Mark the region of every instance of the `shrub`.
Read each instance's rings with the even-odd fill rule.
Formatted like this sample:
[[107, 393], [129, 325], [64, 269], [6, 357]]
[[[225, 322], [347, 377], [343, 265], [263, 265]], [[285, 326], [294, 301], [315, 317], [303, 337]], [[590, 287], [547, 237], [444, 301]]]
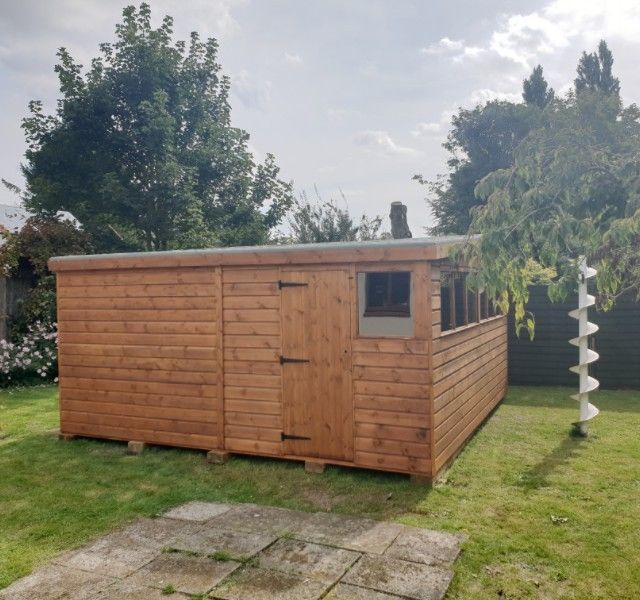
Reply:
[[52, 380], [57, 382], [57, 324], [40, 321], [36, 321], [27, 327], [27, 332], [12, 342], [0, 339], [0, 385], [4, 387], [23, 382]]

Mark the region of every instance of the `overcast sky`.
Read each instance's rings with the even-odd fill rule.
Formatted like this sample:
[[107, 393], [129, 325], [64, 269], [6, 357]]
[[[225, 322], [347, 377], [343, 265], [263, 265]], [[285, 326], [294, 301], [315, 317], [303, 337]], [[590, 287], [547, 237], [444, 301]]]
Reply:
[[[615, 57], [614, 71], [620, 78], [625, 102], [639, 102], [640, 90], [637, 61], [640, 48], [640, 0], [553, 0], [549, 2], [525, 0], [446, 1], [376, 0], [152, 0], [151, 5], [156, 25], [165, 13], [174, 16], [176, 36], [183, 40], [191, 30], [220, 39], [222, 69], [232, 77], [233, 122], [251, 134], [251, 147], [259, 158], [269, 151], [275, 154], [285, 179], [293, 179], [296, 190], [312, 194], [315, 183], [324, 199], [339, 198], [342, 189], [352, 213], [387, 214], [390, 201], [405, 201], [414, 235], [421, 235], [430, 218], [423, 188], [411, 179], [416, 172], [432, 178], [445, 170], [446, 153], [441, 148], [453, 112], [460, 106], [468, 107], [491, 98], [520, 99], [522, 79], [540, 62], [554, 89], [565, 92], [572, 80], [581, 50], [594, 50], [600, 37], [607, 39]], [[65, 46], [85, 65], [97, 52], [98, 43], [111, 40], [124, 3], [114, 0], [0, 0], [0, 176], [22, 186], [19, 167], [25, 147], [20, 125], [30, 99], [40, 99], [53, 110], [58, 88], [53, 68], [57, 47]], [[0, 203], [16, 203], [16, 198], [2, 188]]]

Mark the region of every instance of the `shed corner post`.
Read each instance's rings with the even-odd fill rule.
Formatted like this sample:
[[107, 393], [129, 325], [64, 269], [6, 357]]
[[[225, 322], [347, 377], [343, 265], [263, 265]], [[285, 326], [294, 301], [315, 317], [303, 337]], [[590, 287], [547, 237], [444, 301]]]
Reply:
[[217, 326], [216, 349], [216, 369], [218, 374], [217, 383], [217, 404], [216, 408], [217, 416], [217, 449], [210, 449], [223, 451], [225, 448], [225, 418], [224, 395], [224, 331], [223, 308], [223, 267], [219, 265], [214, 268], [213, 276], [216, 287], [216, 314]]
[[428, 302], [429, 314], [428, 351], [428, 358], [429, 370], [428, 374], [429, 388], [429, 414], [430, 434], [429, 438], [430, 452], [430, 477], [432, 483], [435, 479], [437, 474], [435, 456], [435, 413], [433, 389], [434, 383], [433, 364], [434, 366], [434, 340], [441, 334], [440, 307], [441, 300], [440, 295], [440, 267], [432, 262], [427, 262], [428, 266]]

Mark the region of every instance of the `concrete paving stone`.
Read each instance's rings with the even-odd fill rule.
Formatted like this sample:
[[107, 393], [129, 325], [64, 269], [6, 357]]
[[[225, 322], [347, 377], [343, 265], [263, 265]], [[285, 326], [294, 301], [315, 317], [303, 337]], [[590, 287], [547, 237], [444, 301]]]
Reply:
[[423, 563], [429, 565], [437, 565], [452, 566], [460, 552], [460, 545], [464, 538], [463, 536], [431, 530], [409, 529], [400, 534], [397, 538], [385, 552], [385, 556], [410, 561]]
[[163, 594], [161, 590], [141, 585], [131, 581], [128, 579], [121, 580], [99, 592], [95, 596], [91, 596], [90, 600], [167, 600], [168, 597], [172, 600], [183, 600], [189, 597], [180, 593], [173, 594], [169, 596]]
[[169, 546], [177, 539], [200, 531], [205, 525], [200, 522], [187, 522], [179, 520], [160, 517], [151, 519], [145, 518], [137, 520], [119, 531], [124, 536], [129, 538], [138, 544], [159, 549]]
[[343, 577], [343, 582], [416, 600], [439, 600], [443, 598], [452, 578], [452, 573], [445, 569], [422, 564], [404, 561], [383, 556], [366, 555]]
[[91, 598], [97, 591], [110, 585], [116, 580], [111, 577], [57, 565], [50, 564], [15, 582], [0, 592], [0, 597], [4, 600], [60, 600], [64, 599], [83, 600]]
[[313, 517], [313, 513], [309, 513], [273, 507], [250, 504], [242, 504], [235, 506], [228, 512], [210, 521], [211, 525], [218, 524], [225, 529], [255, 533], [266, 533], [278, 536], [294, 533]]
[[260, 567], [285, 572], [289, 574], [315, 578], [330, 584], [338, 580], [362, 554], [356, 552], [292, 539], [281, 539], [261, 552], [258, 557]]
[[252, 567], [246, 567], [233, 575], [210, 593], [209, 597], [218, 600], [318, 600], [327, 589], [328, 585], [316, 579], [292, 575], [276, 571]]
[[163, 514], [163, 517], [189, 521], [199, 521], [203, 522], [220, 515], [231, 509], [232, 505], [226, 504], [194, 501], [175, 507]]
[[242, 565], [238, 562], [213, 560], [208, 558], [192, 556], [179, 553], [165, 553], [146, 565], [126, 579], [142, 586], [161, 588], [170, 585], [178, 591], [189, 594], [197, 594], [204, 593], [211, 589], [234, 571]]
[[399, 524], [352, 517], [328, 513], [315, 513], [312, 518], [305, 522], [299, 531], [293, 533], [294, 537], [307, 541], [344, 548], [356, 551], [377, 554], [382, 554], [405, 528]]
[[237, 559], [251, 557], [276, 540], [275, 536], [264, 534], [251, 533], [223, 530], [216, 527], [209, 527], [198, 532], [179, 537], [171, 546], [176, 549], [184, 551], [195, 552], [205, 555], [211, 555], [217, 552], [227, 553], [232, 557]]
[[342, 583], [338, 583], [323, 600], [396, 600], [401, 599], [401, 596], [386, 593]]

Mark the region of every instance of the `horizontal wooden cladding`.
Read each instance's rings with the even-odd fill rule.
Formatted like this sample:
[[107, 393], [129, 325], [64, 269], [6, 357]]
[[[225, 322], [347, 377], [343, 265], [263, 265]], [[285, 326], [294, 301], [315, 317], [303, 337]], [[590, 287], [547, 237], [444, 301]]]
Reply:
[[357, 365], [353, 367], [353, 377], [358, 380], [374, 382], [414, 383], [426, 384], [429, 383], [429, 374], [427, 368], [421, 369], [387, 368]]
[[126, 391], [95, 389], [89, 389], [89, 385], [85, 387], [70, 387], [75, 384], [75, 380], [71, 380], [61, 386], [61, 403], [71, 400], [90, 402], [103, 402], [109, 404], [120, 404], [144, 407], [183, 409], [194, 413], [201, 412], [211, 414], [215, 401], [212, 397], [189, 396], [174, 394], [150, 393]]
[[92, 298], [59, 298], [57, 302], [58, 308], [62, 310], [133, 310], [144, 310], [149, 311], [170, 309], [175, 310], [206, 310], [209, 318], [216, 309], [217, 302], [215, 297], [162, 297], [148, 296], [150, 297], [126, 298], [114, 298], [110, 297]]
[[369, 409], [360, 409], [356, 408], [354, 416], [357, 423], [383, 424], [386, 425], [397, 425], [403, 427], [415, 428], [422, 420], [424, 425], [427, 426], [427, 418], [423, 417], [422, 419], [414, 414], [400, 411]]
[[271, 277], [275, 281], [251, 282], [236, 282], [223, 284], [223, 296], [227, 299], [237, 296], [257, 296], [261, 297], [278, 295], [279, 291], [278, 285], [276, 281], [277, 277], [273, 272]]
[[399, 354], [366, 352], [368, 353], [354, 352], [352, 356], [352, 363], [354, 366], [399, 368], [408, 369], [428, 369], [428, 361], [426, 355], [405, 355]]
[[74, 353], [64, 346], [59, 353], [59, 362], [61, 366], [94, 367], [138, 369], [149, 371], [161, 371], [165, 372], [178, 371], [207, 373], [216, 371], [216, 362], [210, 359], [141, 357], [123, 356], [108, 356], [102, 355], [94, 356]]
[[217, 437], [209, 435], [185, 434], [167, 431], [160, 431], [119, 426], [111, 426], [101, 423], [90, 423], [73, 419], [74, 412], [61, 421], [61, 432], [83, 436], [103, 438], [114, 440], [128, 441], [132, 439], [148, 443], [198, 449], [214, 449], [219, 447]]
[[433, 244], [421, 244], [413, 242], [409, 245], [383, 245], [373, 246], [365, 244], [350, 248], [338, 248], [328, 245], [322, 248], [259, 248], [234, 251], [230, 249], [220, 252], [210, 250], [166, 253], [138, 253], [130, 255], [79, 257], [69, 260], [53, 259], [49, 261], [49, 268], [55, 272], [72, 274], [76, 271], [118, 269], [173, 268], [191, 268], [216, 266], [291, 265], [391, 261], [419, 261], [439, 259], [447, 256], [451, 243]]
[[403, 397], [420, 399], [429, 397], [429, 386], [417, 384], [364, 381], [356, 380], [354, 383], [354, 393], [359, 394], [377, 396], [391, 396], [395, 397], [399, 396]]
[[132, 332], [128, 333], [97, 333], [71, 332], [61, 331], [59, 335], [59, 341], [61, 345], [68, 344], [92, 344], [108, 346], [134, 345], [161, 346], [184, 346], [214, 348], [217, 342], [217, 335], [185, 334], [157, 334]]
[[277, 309], [280, 305], [280, 299], [278, 295], [268, 296], [260, 296], [255, 295], [251, 296], [223, 296], [223, 307], [226, 309]]
[[97, 376], [91, 377], [68, 376], [60, 380], [61, 388], [85, 389], [99, 391], [110, 391], [132, 393], [154, 394], [184, 396], [204, 398], [211, 398], [216, 396], [217, 386], [193, 383], [175, 383], [143, 381], [104, 379]]
[[369, 395], [355, 395], [354, 400], [354, 407], [359, 408], [372, 410], [393, 411], [413, 414], [415, 419], [417, 415], [426, 416], [429, 412], [429, 404], [427, 399], [413, 399], [402, 397], [379, 396]]
[[275, 309], [225, 309], [223, 312], [223, 322], [260, 323], [268, 322], [275, 323], [280, 323], [280, 315], [279, 310]]
[[128, 299], [171, 298], [215, 298], [217, 291], [217, 285], [204, 283], [188, 284], [132, 284], [110, 285], [67, 285], [63, 279], [58, 290], [58, 299], [88, 299], [95, 298]]
[[225, 449], [232, 452], [271, 456], [277, 456], [282, 454], [282, 442], [277, 442], [261, 440], [254, 437], [248, 439], [232, 437], [231, 435], [225, 435]]
[[502, 319], [496, 319], [463, 331], [457, 337], [457, 343], [446, 347], [442, 348], [440, 344], [434, 343], [434, 352], [432, 363], [434, 370], [477, 348], [485, 348], [491, 345], [493, 341], [497, 337], [505, 335], [506, 331], [505, 326], [505, 321]]
[[264, 335], [271, 336], [280, 335], [280, 322], [261, 322], [257, 323], [247, 322], [228, 322], [224, 324], [224, 331], [225, 335], [244, 335], [259, 336]]
[[211, 310], [195, 309], [191, 310], [171, 309], [127, 310], [129, 309], [113, 310], [85, 310], [81, 309], [71, 310], [58, 309], [58, 319], [60, 322], [81, 321], [85, 322], [96, 321], [125, 321], [129, 322], [142, 321], [158, 321], [191, 322], [197, 321], [204, 322], [212, 322], [215, 318], [215, 312]]
[[433, 352], [434, 356], [439, 353], [451, 348], [456, 347], [468, 340], [478, 336], [487, 331], [496, 328], [502, 328], [506, 327], [506, 318], [501, 316], [497, 316], [473, 325], [466, 326], [457, 330], [445, 331], [440, 337], [433, 339]]
[[224, 364], [224, 371], [226, 375], [231, 373], [240, 374], [273, 375], [281, 375], [282, 366], [277, 362], [238, 361], [236, 360], [227, 360]]
[[[81, 272], [59, 272], [58, 277], [58, 286], [63, 287], [73, 286], [88, 287], [92, 286], [155, 285], [209, 284], [214, 284], [214, 270], [207, 268], [189, 268], [177, 269], [158, 265], [162, 268], [115, 268], [111, 270], [81, 270]], [[152, 289], [150, 295], [154, 294]]]
[[380, 353], [399, 354], [405, 356], [411, 354], [427, 355], [428, 350], [428, 342], [423, 340], [385, 339], [375, 338], [357, 338], [352, 340], [352, 351], [356, 353]]
[[385, 470], [396, 471], [408, 473], [419, 473], [430, 474], [431, 463], [428, 458], [418, 458], [410, 456], [398, 455], [390, 455], [377, 452], [373, 453], [356, 450], [355, 455], [355, 463], [359, 466]]
[[226, 348], [256, 348], [279, 349], [281, 344], [280, 336], [250, 335], [225, 335], [224, 342]]
[[158, 347], [139, 345], [114, 345], [116, 346], [93, 344], [77, 344], [67, 343], [60, 350], [60, 355], [76, 355], [89, 356], [151, 358], [170, 358], [185, 359], [208, 360], [215, 359], [218, 351], [214, 348], [183, 346], [158, 346]]
[[[217, 334], [218, 328], [216, 322], [204, 322], [196, 323], [180, 321], [141, 321], [137, 322], [127, 321], [59, 321], [58, 327], [59, 332], [76, 333], [114, 333], [149, 334], [200, 335], [213, 336]], [[210, 342], [215, 342], [215, 338], [210, 337]]]
[[182, 372], [174, 370], [163, 370], [143, 368], [139, 369], [133, 368], [87, 367], [60, 364], [59, 371], [61, 377], [69, 377], [107, 379], [111, 379], [130, 382], [139, 381], [168, 383], [205, 384], [215, 385], [219, 376], [213, 370], [206, 372]]

